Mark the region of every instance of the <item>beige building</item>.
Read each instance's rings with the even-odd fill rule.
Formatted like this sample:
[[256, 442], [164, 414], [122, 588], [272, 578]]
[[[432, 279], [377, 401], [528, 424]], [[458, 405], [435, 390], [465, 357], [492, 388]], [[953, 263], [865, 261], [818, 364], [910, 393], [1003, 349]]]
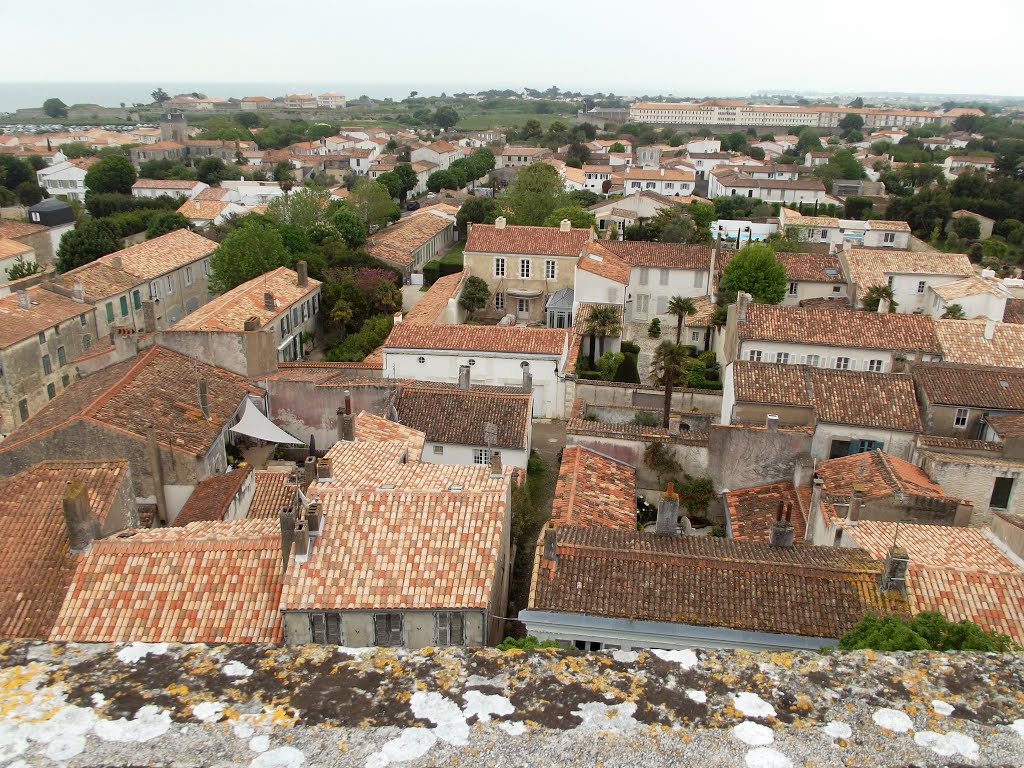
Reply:
[[440, 211], [425, 210], [408, 217], [372, 235], [365, 246], [367, 252], [402, 271], [405, 281], [411, 281], [413, 274], [421, 275], [423, 265], [432, 259], [439, 258], [458, 238], [455, 217]]
[[472, 275], [482, 278], [487, 282], [492, 294], [490, 304], [479, 312], [481, 316], [500, 318], [511, 313], [521, 323], [545, 323], [547, 302], [557, 291], [574, 288], [575, 264], [594, 237], [593, 229], [572, 228], [566, 219], [559, 228], [507, 225], [504, 217], [499, 217], [493, 225], [475, 224], [470, 229], [464, 254], [465, 269]]

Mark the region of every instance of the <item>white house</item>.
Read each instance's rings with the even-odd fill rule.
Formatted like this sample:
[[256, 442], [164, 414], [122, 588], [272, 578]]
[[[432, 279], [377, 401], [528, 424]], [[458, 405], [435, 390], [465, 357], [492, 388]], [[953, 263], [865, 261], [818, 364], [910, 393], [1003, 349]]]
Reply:
[[1006, 300], [1013, 297], [1008, 288], [996, 278], [994, 270], [984, 270], [981, 276], [974, 275], [949, 283], [928, 287], [928, 294], [932, 297], [927, 311], [933, 318], [940, 319], [950, 306], [959, 306], [965, 319], [983, 318], [995, 322], [1002, 322], [1005, 312]]
[[442, 140], [415, 148], [411, 151], [410, 158], [412, 162], [424, 161], [433, 163], [437, 166], [437, 170], [447, 170], [453, 161], [467, 156], [463, 148]]
[[649, 191], [669, 197], [678, 196], [689, 196], [693, 194], [695, 182], [695, 176], [693, 172], [674, 169], [659, 168], [653, 169], [649, 168], [627, 167], [622, 175], [624, 194], [628, 195], [638, 191]]
[[876, 286], [888, 286], [892, 291], [898, 313], [904, 313], [929, 311], [931, 299], [928, 288], [955, 282], [975, 274], [967, 255], [936, 252], [915, 252], [899, 250], [874, 250], [859, 248], [850, 248], [840, 252], [839, 256], [850, 284], [850, 294], [854, 307], [858, 306], [869, 288]]
[[143, 198], [152, 198], [164, 196], [179, 197], [193, 199], [203, 191], [209, 188], [208, 184], [195, 180], [160, 180], [139, 178], [132, 186], [132, 196]]
[[621, 234], [623, 227], [636, 223], [641, 219], [650, 219], [666, 208], [679, 207], [682, 203], [650, 191], [636, 190], [624, 197], [595, 204], [588, 209], [595, 217], [598, 231], [606, 231], [612, 221], [616, 223]]
[[689, 155], [700, 153], [704, 154], [721, 152], [721, 144], [720, 140], [712, 138], [703, 138], [699, 139], [693, 139], [687, 142], [684, 146], [685, 152]]
[[910, 248], [911, 230], [908, 223], [901, 221], [869, 220], [864, 225], [863, 246], [869, 248], [891, 248], [899, 250], [906, 250]]
[[484, 385], [529, 388], [533, 393], [533, 416], [539, 418], [564, 418], [567, 411], [564, 380], [570, 347], [570, 334], [567, 330], [518, 327], [401, 324], [394, 327], [384, 344], [384, 374], [386, 378], [458, 383], [464, 366], [468, 367], [473, 380]]
[[716, 152], [688, 152], [686, 157], [696, 170], [696, 177], [700, 179], [708, 178], [709, 173], [720, 166], [729, 164], [732, 160], [732, 155], [727, 152]]
[[36, 171], [37, 183], [44, 188], [49, 197], [63, 197], [70, 201], [84, 201], [86, 192], [85, 177], [88, 169], [98, 158], [88, 157], [57, 162], [40, 170]]
[[802, 178], [793, 180], [767, 179], [756, 178], [745, 172], [739, 173], [729, 168], [718, 168], [709, 175], [708, 198], [713, 198], [721, 196], [741, 196], [760, 199], [764, 201], [785, 203], [800, 202], [827, 202], [827, 194], [822, 182], [813, 178]]
[[585, 182], [585, 189], [596, 194], [605, 194], [606, 190], [604, 186], [605, 182], [610, 182], [613, 171], [612, 164], [586, 164], [582, 166]]
[[552, 153], [546, 147], [524, 147], [511, 145], [502, 147], [495, 157], [497, 169], [508, 168], [524, 167], [543, 159]]
[[966, 170], [978, 170], [987, 173], [995, 168], [995, 158], [987, 156], [959, 156], [951, 155], [946, 157], [943, 163], [944, 173], [947, 179], [955, 179], [958, 174]]
[[320, 94], [317, 98], [317, 107], [324, 109], [344, 109], [346, 106], [346, 99], [343, 93], [330, 91]]

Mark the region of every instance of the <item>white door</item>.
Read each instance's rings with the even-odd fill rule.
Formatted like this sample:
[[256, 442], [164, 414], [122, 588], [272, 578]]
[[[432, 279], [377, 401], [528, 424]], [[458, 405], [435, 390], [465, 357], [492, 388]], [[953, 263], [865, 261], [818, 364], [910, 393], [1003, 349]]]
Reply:
[[517, 319], [523, 321], [528, 321], [530, 317], [529, 306], [531, 302], [527, 299], [517, 299]]
[[544, 395], [544, 385], [535, 385], [533, 389], [533, 407], [532, 414], [534, 418], [546, 418], [546, 403]]
[[649, 304], [650, 294], [638, 294], [636, 298], [636, 318], [640, 320], [646, 320], [649, 312]]

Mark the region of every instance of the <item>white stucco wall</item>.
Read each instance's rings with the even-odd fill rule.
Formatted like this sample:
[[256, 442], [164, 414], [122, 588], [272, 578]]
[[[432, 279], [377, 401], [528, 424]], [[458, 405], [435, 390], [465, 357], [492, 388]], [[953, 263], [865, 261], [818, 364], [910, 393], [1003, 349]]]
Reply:
[[[843, 348], [821, 345], [784, 343], [786, 342], [741, 340], [738, 359], [749, 360], [751, 351], [758, 350], [762, 353], [760, 362], [778, 362], [777, 353], [789, 353], [788, 364], [806, 364], [808, 355], [818, 355], [820, 359], [817, 367], [828, 368], [835, 368], [837, 357], [847, 357], [851, 361], [848, 370], [869, 371], [869, 360], [882, 360], [881, 372], [892, 372], [893, 354], [890, 350], [877, 350], [858, 348]], [[923, 355], [924, 361], [939, 360], [937, 355]]]
[[829, 458], [831, 444], [833, 440], [872, 440], [880, 442], [884, 451], [899, 458], [910, 461], [914, 448], [915, 433], [824, 422], [818, 422], [812, 440], [811, 457], [818, 460], [825, 460]]
[[[486, 448], [487, 446], [474, 446], [426, 441], [424, 446], [421, 458], [426, 463], [457, 465], [474, 465], [474, 451], [479, 448]], [[494, 448], [493, 450], [500, 451], [502, 466], [513, 466], [525, 469], [528, 461], [528, 452], [524, 449]], [[442, 453], [438, 454], [435, 449], [442, 448]]]

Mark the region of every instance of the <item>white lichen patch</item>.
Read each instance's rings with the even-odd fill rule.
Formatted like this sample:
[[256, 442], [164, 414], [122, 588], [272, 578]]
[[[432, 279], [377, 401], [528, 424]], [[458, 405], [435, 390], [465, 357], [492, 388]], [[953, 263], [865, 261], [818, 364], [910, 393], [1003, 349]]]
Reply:
[[238, 661], [230, 661], [222, 667], [221, 671], [225, 676], [238, 678], [243, 677], [248, 677], [253, 674], [253, 670], [246, 665]]
[[752, 747], [765, 746], [772, 744], [774, 741], [774, 734], [771, 728], [752, 721], [745, 721], [732, 729], [732, 734], [734, 738]]
[[472, 690], [465, 693], [464, 698], [466, 703], [463, 709], [463, 716], [467, 719], [475, 715], [481, 723], [487, 723], [492, 715], [509, 715], [515, 713], [515, 708], [506, 697], [499, 695], [488, 695]]
[[469, 728], [464, 715], [458, 705], [449, 699], [435, 692], [416, 691], [411, 697], [411, 709], [416, 718], [430, 721], [435, 724], [434, 733], [437, 738], [454, 745], [465, 745], [468, 739]]
[[225, 705], [219, 702], [201, 702], [193, 707], [193, 716], [197, 719], [203, 722], [215, 722], [220, 719]]
[[852, 735], [852, 727], [843, 722], [833, 720], [826, 724], [823, 729], [826, 734], [833, 739], [849, 739]]
[[249, 747], [251, 751], [258, 753], [263, 753], [268, 751], [270, 746], [270, 740], [269, 736], [265, 734], [254, 736], [249, 742]]
[[1017, 719], [1009, 726], [1017, 735], [1024, 739], [1024, 719]]
[[746, 692], [742, 692], [733, 696], [733, 705], [735, 709], [745, 716], [755, 718], [774, 717], [776, 712], [773, 706], [754, 693]]
[[468, 677], [466, 682], [465, 687], [469, 688], [491, 686], [504, 689], [507, 686], [509, 681], [507, 676], [503, 674], [499, 674], [489, 678], [478, 675], [472, 675]]
[[950, 732], [945, 734], [929, 731], [922, 731], [915, 734], [914, 741], [920, 746], [930, 749], [937, 754], [944, 757], [959, 755], [970, 760], [974, 760], [978, 758], [980, 750], [978, 745], [972, 737], [956, 732]]
[[365, 768], [383, 768], [393, 762], [403, 762], [413, 760], [424, 755], [433, 747], [437, 740], [433, 731], [423, 728], [409, 728], [402, 731], [401, 735], [385, 743], [379, 752], [373, 754], [365, 761]]
[[118, 651], [117, 658], [121, 661], [125, 663], [133, 664], [148, 655], [162, 655], [167, 653], [168, 649], [168, 643], [155, 643], [133, 642]]
[[171, 723], [170, 712], [162, 711], [154, 705], [146, 705], [138, 710], [133, 719], [122, 718], [115, 720], [101, 720], [96, 723], [94, 729], [97, 736], [103, 740], [117, 742], [145, 742], [163, 735], [170, 729]]
[[638, 661], [639, 657], [639, 653], [635, 651], [617, 650], [612, 652], [612, 659], [621, 663], [634, 663]]
[[941, 700], [933, 700], [931, 703], [933, 711], [940, 716], [950, 716], [956, 708], [954, 706]]
[[233, 729], [235, 736], [241, 739], [248, 739], [253, 736], [255, 730], [252, 725], [246, 722], [237, 722], [233, 727]]
[[707, 703], [707, 694], [703, 691], [692, 689], [688, 689], [686, 692], [687, 697], [691, 700], [697, 703]]
[[639, 722], [633, 717], [637, 707], [635, 703], [625, 702], [613, 706], [598, 702], [587, 702], [571, 713], [583, 720], [576, 730], [586, 732], [629, 732], [639, 726]]
[[690, 669], [697, 665], [699, 660], [695, 652], [689, 649], [675, 650], [668, 650], [652, 649], [651, 653], [660, 658], [666, 661], [678, 663], [684, 669]]
[[526, 732], [526, 725], [521, 722], [514, 721], [512, 722], [503, 722], [499, 723], [499, 727], [508, 734], [512, 736], [519, 736]]
[[299, 768], [306, 762], [304, 753], [293, 747], [286, 746], [271, 750], [259, 755], [250, 762], [249, 768]]
[[774, 749], [766, 747], [759, 747], [749, 751], [745, 757], [745, 764], [747, 768], [792, 768], [792, 762], [782, 753]]
[[873, 713], [873, 720], [875, 724], [884, 729], [899, 733], [905, 733], [913, 729], [913, 724], [909, 716], [902, 711], [889, 708], [882, 708]]

